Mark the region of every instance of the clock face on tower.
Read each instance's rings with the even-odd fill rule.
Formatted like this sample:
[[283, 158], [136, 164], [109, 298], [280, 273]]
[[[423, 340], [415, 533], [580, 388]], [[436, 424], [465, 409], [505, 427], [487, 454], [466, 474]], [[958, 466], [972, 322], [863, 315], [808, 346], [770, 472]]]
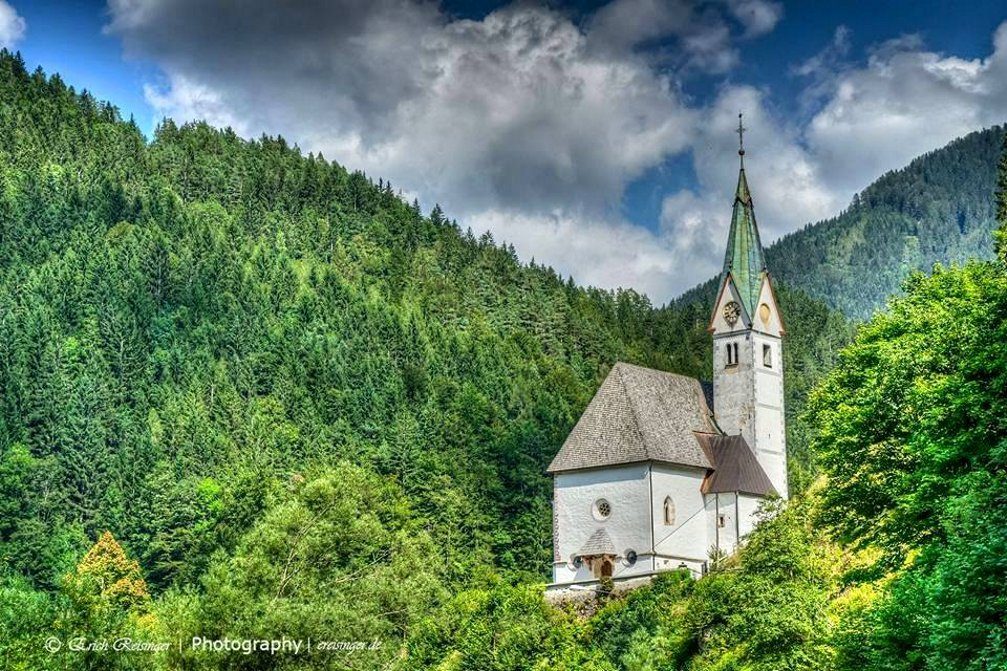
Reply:
[[736, 301], [732, 301], [725, 304], [723, 313], [725, 319], [729, 325], [733, 326], [737, 321], [740, 315], [740, 306]]

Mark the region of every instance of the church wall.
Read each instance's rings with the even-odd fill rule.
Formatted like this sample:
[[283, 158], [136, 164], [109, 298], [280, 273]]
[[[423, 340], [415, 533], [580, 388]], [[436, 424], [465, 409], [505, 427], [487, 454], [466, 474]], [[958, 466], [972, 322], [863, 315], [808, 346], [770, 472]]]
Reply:
[[707, 553], [709, 557], [717, 543], [716, 510], [717, 500], [714, 494], [704, 495], [706, 515], [707, 535]]
[[[615, 467], [557, 473], [555, 477], [554, 506], [555, 525], [558, 541], [556, 549], [558, 557], [554, 566], [554, 582], [567, 582], [593, 579], [586, 567], [576, 568], [571, 564], [571, 559], [584, 545], [590, 536], [599, 528], [605, 528], [613, 541], [618, 556], [614, 576], [649, 571], [649, 553], [651, 549], [650, 488], [648, 463], [642, 463]], [[600, 499], [606, 499], [611, 506], [611, 515], [606, 520], [598, 520], [593, 513], [594, 503]], [[624, 556], [629, 548], [641, 555], [634, 566], [628, 566]]]
[[[658, 570], [677, 568], [684, 558], [691, 568], [701, 572], [701, 564], [708, 559], [709, 540], [704, 498], [700, 490], [705, 472], [699, 469], [657, 463], [653, 467], [653, 506], [654, 536]], [[669, 496], [673, 499], [675, 512], [674, 525], [666, 525], [664, 515], [664, 501]]]
[[[751, 333], [742, 331], [742, 333], [716, 336], [713, 341], [714, 391], [715, 413], [717, 424], [724, 433], [730, 435], [742, 434], [751, 445], [754, 441], [754, 414], [753, 343]], [[731, 343], [738, 343], [739, 362], [728, 366], [726, 345]]]
[[754, 528], [756, 521], [755, 514], [764, 499], [754, 496], [744, 494], [740, 494], [738, 503], [740, 512], [740, 531], [742, 538], [750, 533]]
[[[754, 338], [755, 350], [757, 359], [755, 368], [755, 397], [757, 404], [755, 416], [755, 441], [749, 444], [755, 449], [757, 458], [780, 495], [784, 497], [788, 496], [786, 476], [784, 397], [781, 342], [779, 338], [757, 334]], [[762, 352], [764, 345], [772, 348], [772, 367], [765, 367], [762, 362]]]
[[[709, 536], [709, 551], [719, 547], [722, 554], [729, 554], [733, 552], [736, 546], [738, 537], [736, 524], [737, 516], [734, 493], [706, 494], [707, 525]], [[721, 525], [721, 516], [723, 520]]]
[[[754, 395], [756, 402], [754, 440], [750, 442], [760, 463], [781, 496], [787, 497], [785, 443], [784, 386], [782, 355], [782, 343], [780, 338], [757, 333], [753, 335], [754, 367]], [[770, 367], [764, 366], [763, 349], [767, 346], [771, 349]]]

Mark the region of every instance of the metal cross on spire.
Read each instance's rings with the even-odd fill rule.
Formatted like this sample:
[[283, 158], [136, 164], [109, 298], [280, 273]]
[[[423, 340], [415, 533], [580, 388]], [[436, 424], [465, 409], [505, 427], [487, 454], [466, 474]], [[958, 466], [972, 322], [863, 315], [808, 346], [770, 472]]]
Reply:
[[743, 169], [743, 158], [745, 154], [743, 143], [743, 136], [745, 129], [742, 124], [742, 118], [743, 114], [739, 111], [738, 120], [739, 118], [737, 132], [739, 136], [739, 149], [738, 153], [741, 158], [741, 165]]

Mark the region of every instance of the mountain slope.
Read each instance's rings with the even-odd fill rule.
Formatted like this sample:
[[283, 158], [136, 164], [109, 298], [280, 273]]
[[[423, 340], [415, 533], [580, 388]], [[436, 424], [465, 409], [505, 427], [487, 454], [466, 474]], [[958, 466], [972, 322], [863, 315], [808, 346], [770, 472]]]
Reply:
[[454, 571], [491, 556], [497, 566], [542, 571], [549, 561], [548, 482], [543, 467], [587, 400], [603, 369], [618, 358], [662, 365], [651, 337], [655, 315], [642, 297], [576, 288], [546, 268], [521, 266], [512, 251], [463, 233], [437, 210], [429, 218], [396, 196], [390, 186], [300, 152], [278, 138], [249, 142], [198, 123], [180, 128], [167, 121], [150, 144], [111, 108], [6, 55], [0, 58], [0, 470], [0, 554], [5, 564], [45, 584], [54, 584], [99, 532], [110, 528], [138, 557], [154, 587], [197, 579], [215, 548], [228, 548], [270, 503], [273, 489], [312, 464], [350, 460], [396, 478], [432, 524]]
[[[638, 293], [581, 288], [545, 267], [520, 264], [511, 249], [459, 229], [438, 207], [426, 216], [384, 184], [268, 137], [252, 142], [202, 124], [164, 123], [150, 142], [113, 108], [0, 52], [0, 564], [0, 638], [21, 641], [13, 656], [22, 668], [112, 668], [107, 657], [68, 667], [34, 638], [57, 629], [62, 637], [111, 638], [137, 624], [163, 627], [165, 640], [190, 640], [193, 635], [244, 638], [275, 636], [382, 638], [385, 652], [363, 666], [381, 669], [417, 622], [448, 594], [490, 575], [540, 582], [550, 567], [550, 482], [544, 470], [613, 362], [618, 360], [704, 377], [711, 369], [706, 304], [656, 310]], [[807, 387], [827, 370], [850, 329], [841, 317], [798, 291], [780, 295], [793, 335], [786, 350], [788, 413], [800, 409]], [[131, 599], [111, 599], [90, 576], [109, 567], [127, 568]], [[797, 480], [814, 472], [801, 425], [791, 417], [791, 451]], [[226, 669], [241, 666], [241, 658], [220, 659]], [[166, 668], [192, 667], [167, 659]]]
[[[778, 240], [766, 250], [767, 262], [774, 275], [784, 284], [818, 298], [852, 318], [865, 319], [899, 289], [902, 281], [912, 270], [929, 271], [935, 263], [963, 262], [971, 258], [988, 259], [993, 254], [992, 233], [996, 227], [993, 200], [1000, 147], [1007, 127], [998, 126], [970, 134], [916, 159], [904, 168], [885, 174], [857, 195], [848, 209], [836, 217], [809, 225]], [[676, 304], [708, 300], [713, 280], [682, 295]]]
[[[544, 469], [610, 366], [620, 360], [697, 376], [709, 371], [709, 339], [691, 311], [657, 310], [633, 291], [610, 292], [575, 286], [547, 268], [519, 264], [512, 250], [463, 232], [437, 208], [426, 217], [385, 184], [294, 149], [277, 137], [251, 142], [201, 124], [162, 124], [151, 143], [111, 108], [6, 54], [0, 58], [0, 443], [0, 555], [6, 567], [53, 586], [100, 532], [108, 528], [135, 554], [154, 589], [197, 581], [215, 550], [228, 550], [300, 471], [346, 460], [395, 479], [429, 525], [450, 577], [459, 578], [479, 564], [542, 576], [550, 564], [550, 483]], [[820, 337], [828, 312], [797, 296], [815, 326], [791, 328]], [[815, 341], [789, 348], [788, 357], [819, 359]]]

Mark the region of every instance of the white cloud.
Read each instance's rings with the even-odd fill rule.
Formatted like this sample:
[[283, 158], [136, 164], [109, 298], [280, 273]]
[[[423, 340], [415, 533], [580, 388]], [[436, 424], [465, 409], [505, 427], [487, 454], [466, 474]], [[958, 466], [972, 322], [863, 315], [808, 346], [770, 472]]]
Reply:
[[796, 131], [782, 126], [766, 110], [765, 92], [751, 87], [735, 86], [725, 88], [705, 112], [703, 124], [698, 125], [693, 147], [693, 159], [699, 186], [698, 191], [685, 190], [667, 197], [663, 202], [661, 222], [664, 235], [672, 240], [676, 263], [695, 263], [702, 258], [707, 277], [718, 271], [730, 222], [730, 216], [739, 167], [737, 128], [739, 111], [744, 111], [746, 172], [751, 189], [762, 241], [766, 244], [810, 221], [818, 220], [838, 211], [843, 204], [822, 177], [819, 167], [800, 142]]
[[24, 35], [27, 29], [27, 23], [8, 2], [4, 0], [0, 0], [0, 47], [13, 48], [21, 39]]
[[[264, 0], [258, 8], [180, 1], [144, 2], [114, 0], [109, 31], [122, 36], [129, 53], [155, 60], [166, 74], [164, 85], [147, 87], [147, 99], [158, 111], [179, 119], [204, 118], [247, 135], [280, 131], [304, 147], [384, 178], [430, 205], [436, 200], [466, 225], [491, 228], [498, 239], [511, 240], [527, 259], [533, 256], [585, 281], [611, 286], [645, 283], [655, 296], [670, 297], [672, 282], [655, 279], [668, 267], [653, 259], [662, 247], [646, 229], [628, 224], [616, 214], [626, 183], [688, 147], [698, 116], [683, 103], [674, 82], [651, 65], [643, 54], [602, 44], [560, 12], [532, 5], [507, 6], [480, 20], [449, 20], [433, 7], [399, 0], [327, 3], [291, 15]], [[624, 240], [621, 255], [589, 247], [616, 238]], [[225, 38], [219, 29], [223, 24], [236, 26]]]
[[764, 0], [728, 0], [727, 4], [731, 12], [737, 20], [745, 26], [745, 32], [747, 36], [753, 37], [766, 34], [772, 31], [783, 16], [783, 7], [781, 3]]
[[652, 297], [669, 298], [668, 285], [687, 286], [698, 282], [691, 265], [675, 266], [669, 239], [654, 234], [646, 229], [616, 220], [571, 216], [562, 211], [532, 215], [494, 210], [474, 215], [468, 219], [475, 230], [493, 230], [496, 240], [512, 244], [523, 259], [535, 258], [540, 263], [565, 266], [579, 283], [610, 288], [631, 287]]
[[967, 60], [926, 50], [919, 37], [904, 38], [884, 43], [874, 50], [865, 67], [840, 71], [829, 82], [829, 98], [806, 129], [806, 141], [829, 184], [839, 193], [848, 194], [866, 185], [868, 178], [903, 165], [916, 156], [938, 147], [968, 132], [1007, 120], [1007, 22], [995, 31], [993, 52], [984, 59]]
[[901, 167], [920, 154], [941, 147], [962, 134], [1007, 121], [1007, 26], [1006, 22], [995, 31], [992, 54], [983, 59], [967, 60], [928, 51], [918, 36], [904, 36], [874, 47], [866, 64], [856, 68], [845, 60], [849, 47], [849, 31], [840, 25], [831, 43], [815, 57], [794, 67], [793, 74], [810, 78], [804, 97], [819, 108], [804, 124], [800, 118], [784, 123], [767, 113], [766, 92], [743, 86], [727, 86], [704, 114], [693, 147], [699, 191], [684, 191], [665, 198], [662, 214], [664, 234], [677, 240], [671, 247], [675, 259], [709, 258], [708, 266], [721, 254], [729, 223], [728, 213], [736, 178], [736, 137], [732, 136], [739, 110], [745, 110], [747, 171], [763, 241], [767, 244], [804, 224], [831, 216], [848, 204], [853, 194], [887, 171]]
[[[968, 61], [931, 52], [914, 36], [877, 45], [865, 64], [849, 62], [850, 32], [841, 25], [819, 55], [791, 69], [806, 84], [799, 111], [780, 110], [769, 91], [726, 81], [712, 103], [698, 107], [679, 91], [689, 72], [722, 73], [732, 68], [745, 41], [771, 31], [782, 17], [781, 4], [764, 0], [614, 0], [579, 24], [559, 11], [528, 3], [506, 6], [477, 21], [452, 19], [434, 3], [409, 0], [305, 0], [295, 5], [260, 0], [236, 4], [181, 0], [110, 0], [110, 33], [121, 36], [128, 54], [156, 62], [166, 79], [146, 89], [153, 107], [180, 120], [204, 118], [248, 136], [282, 133], [306, 148], [388, 180], [429, 207], [436, 201], [461, 222], [513, 243], [525, 260], [533, 257], [585, 282], [607, 287], [633, 286], [661, 302], [719, 271], [737, 171], [735, 126], [739, 109], [745, 111], [748, 174], [764, 242], [836, 212], [877, 175], [964, 133], [1007, 117], [1007, 23], [997, 31], [991, 56]], [[670, 158], [690, 151], [698, 185], [665, 198], [658, 232], [628, 223], [618, 214], [626, 185]]]
[[172, 76], [167, 87], [160, 87], [146, 83], [143, 88], [146, 101], [155, 109], [160, 111], [167, 117], [186, 119], [199, 119], [219, 128], [231, 127], [237, 134], [249, 136], [249, 126], [245, 121], [229, 109], [217, 92], [203, 85], [190, 81], [185, 75], [177, 74]]
[[625, 183], [672, 152], [683, 150], [695, 116], [680, 103], [669, 82], [635, 60], [597, 59], [587, 48], [585, 36], [565, 18], [543, 9], [523, 8], [495, 12], [482, 21], [457, 21], [426, 40], [422, 66], [428, 73], [420, 93], [397, 103], [380, 135], [351, 134], [332, 140], [324, 127], [312, 143], [376, 174], [382, 172], [413, 190], [448, 201], [452, 209], [470, 212], [490, 208], [548, 211], [559, 206], [598, 213], [619, 200]]

